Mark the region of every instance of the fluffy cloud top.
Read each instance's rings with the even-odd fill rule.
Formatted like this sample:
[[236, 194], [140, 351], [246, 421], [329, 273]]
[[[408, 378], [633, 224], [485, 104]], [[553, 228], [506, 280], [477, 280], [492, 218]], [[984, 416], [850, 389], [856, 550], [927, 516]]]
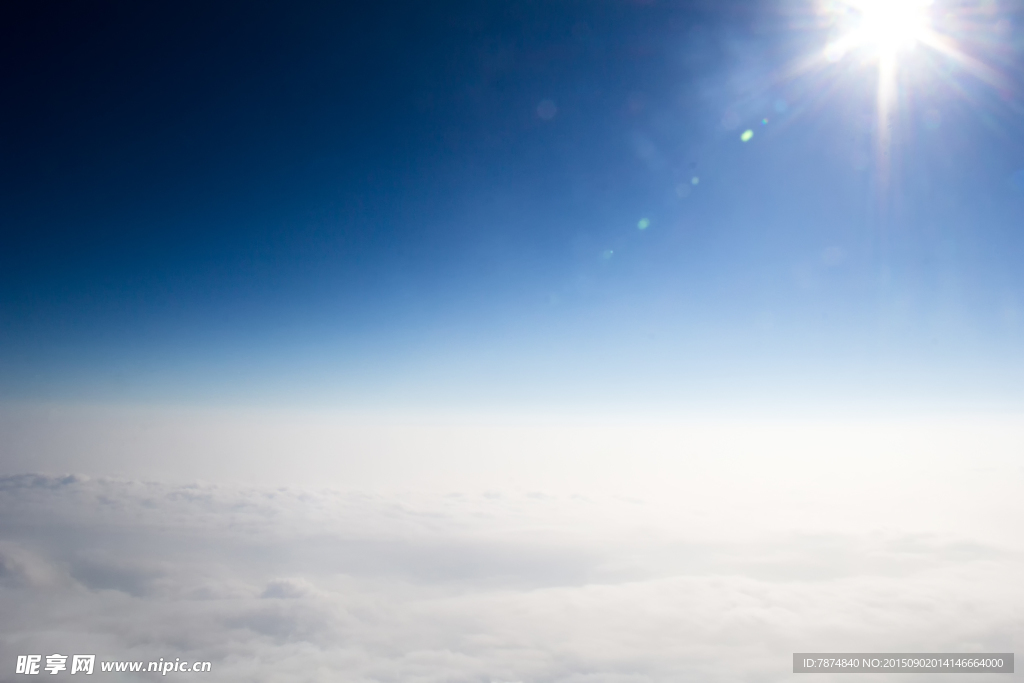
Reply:
[[11, 678], [17, 654], [94, 653], [101, 660], [209, 660], [217, 681], [550, 681], [569, 682], [777, 680], [787, 676], [794, 651], [1012, 651], [1020, 638], [1024, 603], [1019, 547], [969, 537], [917, 532], [808, 533], [795, 528], [757, 535], [723, 532], [717, 541], [691, 531], [697, 526], [641, 501], [620, 498], [486, 491], [436, 495], [380, 495], [281, 488], [182, 486], [127, 480], [25, 475], [0, 478], [0, 680]]

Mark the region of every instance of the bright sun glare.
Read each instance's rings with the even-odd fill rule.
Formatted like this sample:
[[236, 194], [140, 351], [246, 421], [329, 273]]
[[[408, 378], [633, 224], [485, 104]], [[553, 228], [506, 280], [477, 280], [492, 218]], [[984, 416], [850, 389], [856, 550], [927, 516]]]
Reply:
[[892, 115], [896, 101], [898, 88], [896, 74], [899, 53], [920, 43], [950, 51], [929, 27], [929, 10], [932, 0], [846, 0], [839, 5], [832, 6], [840, 11], [840, 25], [843, 30], [839, 38], [826, 47], [824, 57], [831, 62], [839, 62], [846, 54], [855, 52], [877, 65], [878, 73], [877, 107], [878, 119], [878, 146], [881, 176], [884, 184], [892, 125]]
[[902, 48], [911, 47], [922, 38], [927, 27], [926, 9], [929, 3], [925, 0], [862, 0], [853, 6], [859, 10], [861, 19], [856, 42], [868, 46], [872, 46], [882, 54], [890, 55]]
[[883, 59], [891, 59], [902, 49], [912, 47], [917, 43], [926, 39], [928, 28], [927, 12], [931, 0], [853, 0], [846, 5], [853, 16], [852, 24], [844, 35], [827, 47], [826, 54], [830, 61], [836, 61], [851, 50], [868, 49]]

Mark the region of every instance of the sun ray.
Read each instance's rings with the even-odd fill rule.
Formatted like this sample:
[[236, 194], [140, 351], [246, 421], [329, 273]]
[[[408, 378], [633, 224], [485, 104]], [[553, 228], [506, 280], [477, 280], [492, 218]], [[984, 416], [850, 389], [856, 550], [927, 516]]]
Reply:
[[862, 86], [866, 66], [873, 72], [875, 121], [873, 139], [876, 184], [880, 190], [887, 187], [893, 177], [894, 149], [898, 148], [900, 110], [914, 94], [912, 84], [919, 82], [920, 70], [933, 62], [912, 55], [925, 49], [957, 66], [957, 73], [940, 72], [940, 79], [958, 95], [969, 98], [960, 74], [973, 78], [997, 91], [1009, 102], [1020, 87], [1005, 73], [968, 52], [950, 33], [970, 25], [970, 17], [955, 9], [940, 9], [941, 0], [914, 0], [817, 0], [814, 26], [830, 30], [832, 36], [822, 49], [797, 56], [741, 99], [749, 104], [762, 99], [769, 93], [785, 85], [806, 84], [795, 97], [801, 103], [800, 116], [813, 115], [814, 105], [835, 96], [840, 89], [859, 80]]
[[897, 94], [897, 84], [896, 79], [897, 61], [894, 54], [881, 54], [879, 58], [876, 114], [877, 112], [877, 147], [876, 151], [878, 166], [879, 183], [883, 186], [888, 184], [890, 171], [892, 139], [894, 124], [893, 120]]
[[[897, 111], [901, 98], [901, 84], [908, 84], [914, 77], [909, 70], [914, 63], [906, 59], [915, 48], [928, 49], [957, 65], [965, 73], [1005, 95], [1016, 90], [1015, 84], [1005, 74], [964, 50], [952, 36], [938, 30], [931, 21], [936, 12], [932, 0], [838, 0], [823, 7], [823, 16], [831, 20], [836, 33], [816, 59], [833, 64], [847, 62], [853, 66], [871, 64], [876, 73], [876, 121], [875, 144], [877, 179], [881, 188], [889, 184], [897, 126]], [[953, 26], [957, 26], [956, 14], [946, 13], [947, 24], [952, 16]], [[804, 61], [800, 70], [809, 70], [811, 61]], [[834, 72], [831, 78], [840, 78], [840, 72]]]
[[962, 51], [951, 38], [939, 34], [933, 31], [926, 31], [921, 37], [921, 43], [950, 58], [969, 73], [988, 85], [1001, 91], [1009, 89], [1011, 85], [1010, 81], [997, 71], [979, 60]]

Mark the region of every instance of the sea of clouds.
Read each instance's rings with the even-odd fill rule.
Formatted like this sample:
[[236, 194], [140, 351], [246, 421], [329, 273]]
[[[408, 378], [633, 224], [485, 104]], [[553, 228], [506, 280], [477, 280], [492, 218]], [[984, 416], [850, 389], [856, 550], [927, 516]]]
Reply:
[[[962, 524], [925, 525], [912, 515], [882, 523], [871, 509], [895, 503], [864, 499], [862, 519], [852, 518], [848, 503], [834, 524], [826, 502], [784, 491], [779, 497], [728, 497], [722, 481], [702, 499], [699, 485], [680, 488], [682, 500], [522, 489], [371, 493], [310, 487], [186, 485], [123, 478], [29, 475], [0, 476], [0, 681], [13, 680], [17, 654], [96, 654], [99, 660], [210, 660], [212, 674], [172, 673], [168, 676], [226, 681], [538, 682], [771, 681], [790, 679], [793, 651], [1012, 651], [1024, 632], [1024, 564], [1015, 535], [1022, 506], [1008, 490], [979, 488], [982, 477], [958, 476], [964, 498], [946, 506], [984, 511]], [[764, 525], [787, 497], [803, 502], [791, 513]], [[1003, 515], [1004, 526], [980, 534], [980, 524]], [[942, 509], [943, 501], [919, 496], [918, 507]], [[104, 674], [124, 680], [150, 680], [155, 674]], [[1006, 470], [1019, 483], [1020, 468]]]

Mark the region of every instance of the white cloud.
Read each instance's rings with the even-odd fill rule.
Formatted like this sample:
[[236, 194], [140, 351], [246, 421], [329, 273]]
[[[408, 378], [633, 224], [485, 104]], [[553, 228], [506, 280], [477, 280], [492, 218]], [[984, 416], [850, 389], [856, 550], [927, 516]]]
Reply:
[[180, 486], [128, 480], [26, 475], [0, 479], [0, 665], [11, 673], [17, 653], [96, 653], [100, 659], [180, 659], [212, 661], [217, 681], [555, 681], [573, 683], [690, 680], [777, 680], [787, 675], [793, 651], [869, 650], [888, 651], [1012, 650], [1021, 633], [1023, 601], [1019, 547], [936, 533], [777, 531], [759, 538], [728, 532], [716, 542], [662, 519], [658, 509], [631, 500], [551, 494], [542, 496], [491, 490], [450, 495], [380, 495], [268, 487]]

